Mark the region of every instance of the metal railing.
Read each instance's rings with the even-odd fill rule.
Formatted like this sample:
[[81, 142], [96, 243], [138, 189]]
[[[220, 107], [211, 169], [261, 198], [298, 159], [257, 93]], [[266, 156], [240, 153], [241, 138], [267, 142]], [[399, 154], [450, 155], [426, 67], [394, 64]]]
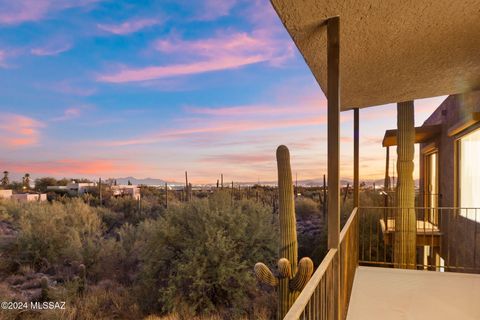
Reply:
[[339, 249], [330, 249], [320, 265], [302, 291], [289, 311], [284, 318], [284, 320], [310, 319], [314, 320], [333, 319], [345, 319], [347, 312], [356, 269], [358, 265], [359, 231], [359, 222], [357, 208], [355, 208], [347, 221], [340, 234]]
[[428, 208], [424, 207], [405, 209], [386, 207], [361, 207], [358, 211], [360, 229], [359, 233], [359, 265], [371, 266], [394, 267], [395, 254], [393, 249], [396, 237], [401, 237], [405, 240], [408, 235], [399, 233], [400, 231], [395, 228], [396, 217], [401, 213], [402, 224], [416, 229], [415, 235], [416, 247], [416, 265], [411, 267], [423, 270], [480, 273], [480, 245], [476, 245], [480, 238], [480, 208], [458, 208], [450, 207]]

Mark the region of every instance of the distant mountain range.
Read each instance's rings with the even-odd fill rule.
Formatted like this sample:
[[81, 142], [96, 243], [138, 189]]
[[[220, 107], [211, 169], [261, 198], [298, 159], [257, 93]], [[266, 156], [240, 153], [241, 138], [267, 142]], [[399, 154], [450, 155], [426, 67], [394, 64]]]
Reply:
[[[164, 185], [166, 181], [169, 184], [176, 185], [181, 185], [185, 182], [179, 182], [167, 181], [162, 179], [150, 178], [139, 179], [129, 176], [131, 177], [116, 178], [118, 184], [128, 184], [128, 181], [135, 185]], [[316, 186], [323, 186], [323, 178], [320, 179], [314, 179], [298, 180], [298, 185], [303, 186], [307, 186], [311, 187]], [[258, 183], [261, 185], [276, 185], [277, 181], [261, 181], [257, 182], [233, 182], [237, 185], [253, 185]], [[372, 180], [374, 179], [360, 179], [360, 182], [365, 182], [367, 186], [372, 186], [374, 182], [376, 186], [383, 186], [384, 180], [382, 179]], [[346, 186], [348, 184], [353, 185], [353, 180], [349, 179], [343, 179], [339, 182], [342, 186]], [[415, 180], [415, 184], [418, 185], [418, 180]], [[213, 183], [206, 185], [214, 185]], [[230, 185], [227, 182], [226, 185]]]
[[[164, 185], [166, 181], [161, 179], [151, 178], [138, 179], [134, 177], [126, 177], [122, 178], [114, 178], [117, 182], [117, 184], [124, 185], [128, 184], [129, 180], [133, 185]], [[170, 183], [174, 183], [172, 182], [167, 182]]]

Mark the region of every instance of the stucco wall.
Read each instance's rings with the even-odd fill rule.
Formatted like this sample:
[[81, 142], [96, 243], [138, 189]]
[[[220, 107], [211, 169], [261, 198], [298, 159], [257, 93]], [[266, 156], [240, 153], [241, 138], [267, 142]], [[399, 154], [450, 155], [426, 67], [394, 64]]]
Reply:
[[[480, 90], [466, 94], [449, 96], [423, 124], [430, 125], [442, 124], [442, 130], [439, 136], [429, 143], [421, 144], [420, 167], [420, 189], [424, 191], [424, 160], [422, 154], [433, 146], [438, 149], [439, 173], [439, 207], [455, 207], [455, 169], [455, 142], [459, 137], [480, 127], [478, 123], [453, 136], [448, 135], [449, 130], [457, 124], [468, 120], [473, 112], [480, 112]], [[447, 265], [480, 267], [480, 225], [459, 215], [458, 210], [445, 209], [441, 216], [440, 227], [443, 231], [441, 254]]]
[[[454, 150], [455, 146], [455, 140], [462, 135], [479, 127], [478, 124], [452, 137], [448, 137], [448, 131], [456, 124], [466, 120], [474, 112], [480, 112], [480, 90], [466, 94], [449, 96], [424, 123], [424, 125], [431, 125], [442, 124], [442, 130], [440, 135], [430, 143], [421, 144], [421, 154], [425, 149], [433, 144], [438, 148], [439, 154], [439, 192], [442, 196], [439, 200], [439, 206], [444, 207], [451, 207], [455, 206], [455, 192], [454, 188], [455, 170], [455, 154]], [[423, 191], [424, 181], [424, 163], [422, 155], [420, 161], [421, 174], [420, 179], [420, 186]]]

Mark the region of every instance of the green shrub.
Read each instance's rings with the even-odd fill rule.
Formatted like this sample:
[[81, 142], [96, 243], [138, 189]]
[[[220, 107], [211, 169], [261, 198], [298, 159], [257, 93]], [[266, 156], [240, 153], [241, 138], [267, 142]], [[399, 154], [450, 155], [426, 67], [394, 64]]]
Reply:
[[7, 212], [13, 219], [14, 223], [19, 230], [14, 253], [23, 262], [35, 265], [45, 258], [51, 263], [57, 263], [65, 259], [76, 260], [91, 260], [95, 254], [95, 247], [102, 233], [100, 220], [94, 209], [76, 198], [65, 203], [20, 203], [10, 202], [6, 207]]
[[224, 313], [234, 318], [246, 313], [256, 289], [251, 267], [256, 260], [273, 261], [277, 249], [275, 239], [277, 233], [273, 224], [270, 211], [264, 207], [252, 201], [235, 202], [233, 206], [229, 192], [218, 192], [208, 199], [196, 200], [184, 205], [170, 207], [161, 218], [144, 222], [140, 227], [144, 242], [139, 248], [141, 264], [138, 286], [144, 308], [151, 310], [156, 308], [163, 312], [176, 312], [186, 315]]
[[303, 197], [299, 197], [295, 199], [295, 209], [297, 217], [299, 217], [303, 219], [307, 219], [315, 215], [319, 215], [320, 214], [320, 210], [319, 206], [315, 201], [310, 198]]

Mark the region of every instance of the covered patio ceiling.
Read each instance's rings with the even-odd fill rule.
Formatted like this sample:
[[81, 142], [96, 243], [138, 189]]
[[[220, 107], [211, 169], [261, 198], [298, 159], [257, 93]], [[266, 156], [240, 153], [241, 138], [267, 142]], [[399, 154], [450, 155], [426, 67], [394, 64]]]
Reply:
[[341, 110], [346, 110], [443, 95], [455, 94], [480, 89], [480, 0], [472, 0], [458, 1], [453, 4], [451, 0], [356, 1], [350, 0], [270, 0], [323, 91], [327, 92], [326, 28], [321, 25], [328, 17], [340, 16], [340, 68]]

